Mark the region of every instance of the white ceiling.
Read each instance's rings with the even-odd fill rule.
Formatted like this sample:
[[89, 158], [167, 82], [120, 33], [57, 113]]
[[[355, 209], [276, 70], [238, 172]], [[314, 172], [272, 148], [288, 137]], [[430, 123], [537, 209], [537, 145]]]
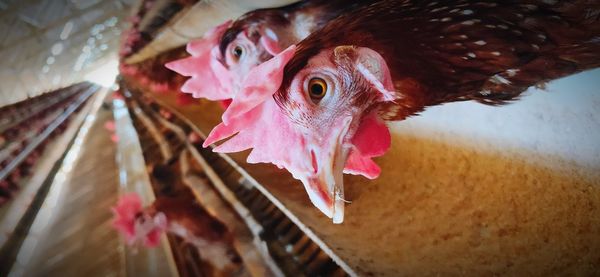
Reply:
[[137, 0], [0, 0], [0, 106], [11, 104], [56, 88], [62, 87], [82, 80], [86, 73], [116, 57], [120, 34], [132, 5]]

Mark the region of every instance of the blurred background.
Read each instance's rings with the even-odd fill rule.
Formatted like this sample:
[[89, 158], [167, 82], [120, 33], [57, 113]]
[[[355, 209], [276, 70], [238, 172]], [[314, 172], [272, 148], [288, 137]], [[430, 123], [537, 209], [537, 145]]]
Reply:
[[[346, 220], [337, 226], [312, 206], [301, 183], [271, 164], [246, 164], [247, 152], [221, 155], [201, 146], [209, 131], [220, 122], [223, 107], [220, 103], [194, 98], [179, 91], [187, 78], [163, 67], [168, 62], [189, 56], [184, 45], [203, 36], [212, 27], [256, 9], [286, 6], [296, 1], [276, 0], [240, 1], [142, 0], [0, 0], [0, 276], [338, 276], [475, 275], [536, 276], [559, 275], [594, 276], [600, 274], [600, 69], [589, 70], [526, 90], [518, 101], [497, 108], [473, 102], [450, 103], [434, 107], [404, 121], [388, 123], [392, 136], [391, 150], [375, 160], [382, 169], [381, 176], [373, 181], [360, 176], [345, 175]], [[136, 192], [143, 206], [152, 206], [149, 210], [172, 209], [176, 217], [184, 218], [183, 233], [176, 230], [157, 237], [155, 245], [131, 244], [114, 227], [115, 208], [120, 196]], [[166, 197], [174, 197], [176, 204], [156, 204]]]

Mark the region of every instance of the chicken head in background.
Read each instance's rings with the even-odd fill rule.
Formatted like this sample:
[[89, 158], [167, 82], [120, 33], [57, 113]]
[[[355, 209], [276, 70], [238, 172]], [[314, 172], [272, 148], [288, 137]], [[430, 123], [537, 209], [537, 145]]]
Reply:
[[154, 247], [158, 245], [160, 239], [160, 235], [164, 232], [167, 226], [165, 215], [149, 209], [143, 209], [140, 197], [136, 194], [128, 194], [121, 197], [116, 205], [112, 210], [115, 217], [113, 225], [119, 232], [123, 234], [128, 245], [132, 246], [140, 244], [147, 247]]
[[204, 98], [215, 101], [229, 99], [231, 98], [231, 78], [228, 71], [219, 60], [218, 55], [218, 49], [217, 45], [220, 38], [231, 23], [231, 21], [228, 21], [215, 27], [207, 32], [201, 39], [188, 43], [186, 50], [192, 55], [186, 58], [170, 62], [164, 65], [168, 68], [184, 76], [190, 77], [181, 88], [181, 92], [190, 93], [196, 98]]
[[311, 33], [319, 29], [329, 21], [340, 15], [375, 1], [373, 0], [314, 0], [312, 1], [303, 1], [283, 7], [255, 10], [245, 14], [233, 22], [229, 21], [222, 24], [207, 32], [203, 38], [189, 43], [187, 49], [192, 56], [184, 59], [167, 63], [166, 67], [183, 75], [191, 77], [181, 89], [184, 93], [190, 93], [197, 98], [205, 98], [209, 100], [223, 100], [233, 98], [240, 89], [245, 78], [254, 67], [270, 59], [289, 46], [298, 42], [307, 37]]
[[400, 120], [424, 110], [428, 106], [455, 101], [475, 100], [489, 105], [499, 105], [516, 98], [530, 86], [600, 66], [600, 23], [586, 15], [587, 10], [598, 10], [598, 4], [582, 0], [578, 4], [541, 1], [490, 3], [467, 1], [452, 3], [389, 0], [381, 1], [339, 17], [295, 46], [291, 47], [251, 71], [241, 90], [223, 115], [223, 122], [213, 129], [205, 142], [205, 146], [225, 138], [232, 137], [213, 150], [219, 152], [232, 152], [253, 148], [247, 161], [272, 163], [291, 172], [294, 177], [302, 182], [313, 204], [336, 223], [342, 222], [344, 205], [342, 169], [344, 164], [364, 169], [377, 167], [369, 158], [382, 155], [389, 148], [390, 134], [382, 120]]
[[165, 232], [179, 236], [185, 241], [197, 247], [202, 255], [202, 259], [206, 261], [220, 272], [224, 272], [226, 276], [244, 271], [243, 265], [239, 256], [232, 246], [233, 239], [225, 226], [219, 221], [213, 218], [199, 205], [189, 201], [191, 199], [184, 197], [168, 197], [160, 196], [149, 206], [143, 207], [140, 198], [136, 193], [123, 195], [113, 209], [114, 218], [113, 225], [119, 232], [123, 234], [128, 245], [133, 246], [141, 245], [147, 247], [155, 247], [159, 245], [161, 235]]

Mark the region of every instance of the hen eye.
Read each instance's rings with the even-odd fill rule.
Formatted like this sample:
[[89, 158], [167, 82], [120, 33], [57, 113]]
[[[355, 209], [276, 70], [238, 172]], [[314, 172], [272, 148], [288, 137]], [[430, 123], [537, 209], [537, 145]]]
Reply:
[[241, 57], [243, 54], [243, 48], [240, 46], [235, 46], [232, 50], [232, 55], [235, 61], [238, 61]]
[[308, 84], [308, 88], [309, 94], [311, 98], [317, 100], [321, 99], [326, 95], [327, 91], [327, 85], [326, 81], [320, 78], [311, 78]]

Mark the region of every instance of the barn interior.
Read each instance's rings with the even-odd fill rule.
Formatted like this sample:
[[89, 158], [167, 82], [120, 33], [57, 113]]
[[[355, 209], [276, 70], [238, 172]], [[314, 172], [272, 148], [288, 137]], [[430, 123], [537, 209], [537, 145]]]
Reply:
[[[343, 221], [333, 219], [312, 204], [304, 185], [287, 170], [270, 163], [248, 162], [249, 150], [227, 153], [213, 151], [218, 144], [202, 145], [221, 120], [228, 103], [199, 98], [182, 87], [188, 78], [168, 68], [164, 64], [195, 56], [191, 44], [207, 39], [214, 27], [252, 11], [298, 4], [292, 0], [0, 0], [0, 233], [0, 276], [462, 276], [600, 276], [600, 69], [590, 69], [528, 88], [517, 100], [497, 107], [468, 100], [433, 106], [403, 120], [386, 122], [391, 147], [373, 159], [382, 172], [374, 179], [345, 173], [342, 188]], [[120, 222], [126, 215], [139, 221], [142, 205], [161, 215], [149, 218], [157, 227], [141, 237], [133, 231], [146, 228], [143, 220], [125, 228]], [[263, 132], [264, 140], [269, 140], [270, 132]]]

